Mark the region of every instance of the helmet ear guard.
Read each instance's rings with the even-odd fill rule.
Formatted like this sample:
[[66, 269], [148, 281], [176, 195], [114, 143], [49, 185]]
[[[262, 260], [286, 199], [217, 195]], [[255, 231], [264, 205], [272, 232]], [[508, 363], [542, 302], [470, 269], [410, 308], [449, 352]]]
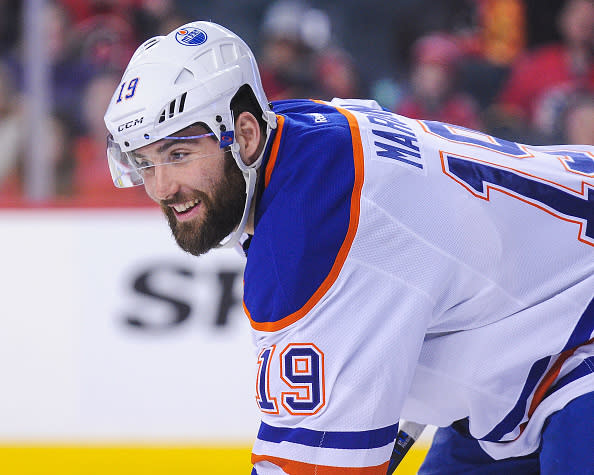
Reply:
[[[257, 172], [263, 160], [266, 150], [266, 146], [263, 147], [259, 155], [255, 161], [248, 165], [243, 162], [240, 155], [240, 148], [238, 142], [233, 142], [230, 146], [230, 151], [243, 174], [246, 185], [246, 198], [243, 215], [239, 225], [234, 232], [229, 235], [226, 240], [220, 243], [218, 247], [225, 247], [227, 248], [235, 246], [240, 240], [246, 225], [250, 210], [251, 204], [255, 191], [257, 179]], [[271, 135], [271, 130], [277, 128], [277, 119], [275, 114], [270, 110], [263, 111], [262, 118], [266, 124], [266, 141], [267, 143]]]
[[231, 100], [243, 85], [249, 86], [262, 112], [262, 117], [266, 124], [266, 142], [270, 136], [270, 131], [276, 127], [276, 119], [263, 90], [256, 60], [252, 52], [242, 39], [222, 26], [209, 22], [198, 21], [183, 25], [166, 35], [148, 39], [134, 53], [112, 98], [105, 115], [105, 122], [111, 136], [107, 149], [109, 166], [116, 187], [128, 187], [143, 184], [142, 176], [131, 162], [128, 153], [169, 136], [197, 122], [203, 122], [214, 132], [222, 148], [228, 147], [246, 182], [246, 207], [240, 225], [224, 245], [235, 244], [243, 232], [255, 188], [256, 172], [263, 160], [263, 152], [254, 163], [247, 165], [242, 161], [235, 138]]

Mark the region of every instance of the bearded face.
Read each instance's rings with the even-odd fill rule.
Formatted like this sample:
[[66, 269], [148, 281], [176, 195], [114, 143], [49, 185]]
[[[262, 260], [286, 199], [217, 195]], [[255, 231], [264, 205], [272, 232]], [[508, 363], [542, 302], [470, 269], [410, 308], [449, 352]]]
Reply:
[[[214, 248], [239, 225], [245, 207], [245, 182], [242, 174], [228, 151], [224, 157], [224, 175], [218, 182], [214, 183], [209, 193], [198, 190], [180, 192], [170, 199], [161, 201], [161, 208], [166, 216], [173, 235], [180, 248], [189, 253], [196, 256], [203, 254]], [[191, 219], [185, 220], [179, 220], [181, 214], [173, 207], [177, 203], [197, 203], [193, 206], [200, 206], [202, 212]]]
[[142, 176], [146, 192], [156, 202], [160, 205], [167, 219], [173, 235], [179, 246], [184, 250], [194, 255], [200, 255], [215, 247], [239, 225], [244, 211], [246, 196], [246, 185], [245, 180], [230, 151], [222, 151], [218, 141], [213, 138], [214, 134], [200, 125], [193, 125], [159, 141], [136, 150], [130, 154]]

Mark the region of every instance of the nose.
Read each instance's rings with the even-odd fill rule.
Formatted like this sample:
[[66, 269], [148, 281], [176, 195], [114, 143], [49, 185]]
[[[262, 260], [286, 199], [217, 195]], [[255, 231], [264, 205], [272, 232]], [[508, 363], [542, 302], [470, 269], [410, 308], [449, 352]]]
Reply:
[[159, 201], [166, 200], [172, 198], [178, 190], [179, 184], [175, 176], [175, 171], [171, 165], [162, 165], [160, 166], [155, 166], [153, 170], [153, 176], [149, 177], [145, 177], [145, 187], [147, 188], [147, 192], [152, 196], [154, 200]]

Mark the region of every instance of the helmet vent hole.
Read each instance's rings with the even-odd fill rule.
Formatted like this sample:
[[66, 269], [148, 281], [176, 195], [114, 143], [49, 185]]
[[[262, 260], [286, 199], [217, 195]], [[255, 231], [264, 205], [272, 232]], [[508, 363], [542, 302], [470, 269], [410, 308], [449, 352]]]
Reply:
[[183, 93], [180, 98], [179, 105], [179, 109], [178, 109], [180, 113], [184, 111], [185, 102], [187, 94], [188, 93]]
[[153, 38], [149, 40], [144, 44], [144, 49], [145, 51], [149, 49], [160, 41], [159, 40], [158, 38]]
[[158, 123], [161, 123], [176, 116], [184, 111], [187, 94], [187, 92], [185, 92], [172, 101], [165, 107], [161, 111], [159, 118]]

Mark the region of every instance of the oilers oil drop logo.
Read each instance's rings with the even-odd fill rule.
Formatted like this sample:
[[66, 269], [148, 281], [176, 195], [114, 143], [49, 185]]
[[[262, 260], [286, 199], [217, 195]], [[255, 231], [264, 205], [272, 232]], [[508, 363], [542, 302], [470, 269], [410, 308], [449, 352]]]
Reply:
[[188, 27], [179, 29], [176, 33], [176, 39], [180, 44], [190, 46], [195, 46], [200, 45], [206, 42], [207, 38], [207, 34], [202, 30], [198, 28], [192, 27]]

